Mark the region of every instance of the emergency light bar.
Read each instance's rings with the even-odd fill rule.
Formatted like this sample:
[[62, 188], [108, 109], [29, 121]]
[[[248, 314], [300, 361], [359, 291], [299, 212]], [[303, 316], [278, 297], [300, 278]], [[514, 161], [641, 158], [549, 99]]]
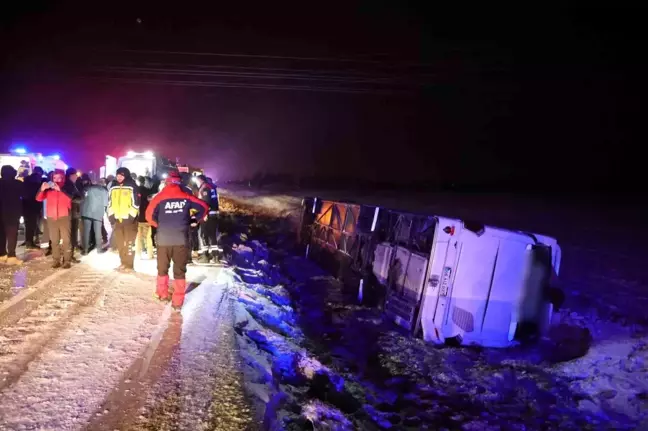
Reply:
[[147, 151], [142, 153], [138, 153], [133, 151], [128, 151], [127, 153], [127, 157], [131, 157], [142, 156], [149, 158], [154, 158], [154, 153], [151, 151]]

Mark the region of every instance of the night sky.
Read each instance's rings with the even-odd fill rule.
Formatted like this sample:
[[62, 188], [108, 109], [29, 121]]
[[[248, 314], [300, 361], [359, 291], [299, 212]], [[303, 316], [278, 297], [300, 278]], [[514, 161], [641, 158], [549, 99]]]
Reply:
[[635, 184], [644, 160], [638, 155], [645, 142], [645, 14], [641, 10], [605, 9], [552, 10], [512, 9], [456, 10], [416, 6], [384, 7], [375, 2], [346, 2], [345, 6], [269, 7], [239, 3], [239, 8], [218, 6], [165, 10], [153, 5], [96, 8], [74, 4], [53, 7], [42, 2], [2, 13], [2, 95], [0, 134], [5, 150], [13, 142], [24, 142], [31, 150], [61, 152], [69, 163], [86, 170], [100, 166], [105, 153], [154, 150], [203, 167], [220, 180], [247, 177], [257, 172], [344, 176], [391, 183], [428, 182], [473, 182], [495, 187], [545, 185], [550, 189], [569, 188], [599, 190], [616, 187], [626, 191]]

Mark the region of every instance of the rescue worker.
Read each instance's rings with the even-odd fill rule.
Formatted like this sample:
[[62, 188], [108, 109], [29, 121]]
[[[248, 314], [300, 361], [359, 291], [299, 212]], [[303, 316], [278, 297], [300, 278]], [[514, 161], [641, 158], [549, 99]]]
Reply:
[[[61, 267], [61, 247], [63, 250], [63, 268], [71, 268], [71, 262], [72, 250], [70, 245], [71, 237], [70, 233], [71, 227], [71, 209], [73, 196], [69, 195], [65, 188], [66, 177], [63, 170], [58, 169], [54, 171], [52, 182], [43, 183], [37, 196], [36, 200], [40, 202], [46, 201], [45, 208], [47, 220], [47, 226], [54, 263], [52, 268], [57, 268]], [[62, 248], [60, 245], [62, 241]]]
[[137, 234], [137, 219], [139, 212], [139, 195], [137, 191], [137, 187], [131, 176], [130, 172], [126, 167], [117, 169], [115, 182], [112, 183], [108, 191], [109, 199], [107, 211], [108, 216], [113, 228], [113, 232], [115, 243], [119, 253], [121, 263], [120, 270], [130, 271], [134, 269], [134, 247]]
[[216, 187], [208, 182], [206, 175], [200, 175], [196, 177], [196, 183], [198, 187], [198, 198], [207, 204], [209, 208], [207, 218], [200, 228], [200, 235], [204, 247], [202, 255], [200, 257], [199, 262], [208, 264], [212, 257], [216, 260], [216, 256], [211, 256], [212, 248], [214, 248], [214, 254], [218, 253], [216, 249], [218, 233], [218, 222], [219, 204], [217, 191]]
[[156, 295], [159, 300], [169, 300], [169, 268], [173, 261], [174, 288], [172, 302], [173, 309], [180, 309], [183, 305], [186, 289], [186, 273], [189, 244], [189, 232], [191, 220], [190, 210], [195, 210], [198, 220], [202, 220], [208, 212], [208, 207], [205, 203], [183, 190], [180, 176], [174, 173], [168, 175], [165, 188], [153, 198], [149, 204], [146, 214], [146, 219], [150, 225], [157, 228], [157, 263], [158, 271]]
[[22, 204], [21, 200], [24, 194], [24, 183], [16, 179], [17, 171], [10, 165], [4, 165], [0, 170], [0, 262], [15, 265], [23, 264], [23, 260], [16, 258], [16, 250], [18, 238], [19, 220], [22, 214]]

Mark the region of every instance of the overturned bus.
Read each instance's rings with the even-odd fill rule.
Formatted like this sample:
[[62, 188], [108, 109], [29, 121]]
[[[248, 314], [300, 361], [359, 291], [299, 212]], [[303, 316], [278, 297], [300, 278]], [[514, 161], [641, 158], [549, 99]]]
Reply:
[[479, 223], [438, 216], [415, 214], [380, 207], [308, 198], [303, 201], [303, 215], [300, 236], [308, 256], [336, 275], [347, 285], [357, 286], [361, 293], [371, 283], [377, 284], [385, 290], [384, 311], [386, 317], [429, 342], [504, 347], [522, 340], [543, 335], [548, 329], [553, 309], [552, 283], [560, 270], [561, 250], [556, 240], [547, 236], [486, 226]]

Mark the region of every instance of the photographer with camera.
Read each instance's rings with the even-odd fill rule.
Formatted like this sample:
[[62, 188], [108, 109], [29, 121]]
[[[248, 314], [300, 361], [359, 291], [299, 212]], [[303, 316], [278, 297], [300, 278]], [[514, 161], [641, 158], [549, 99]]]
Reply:
[[71, 244], [71, 216], [72, 200], [74, 196], [70, 195], [65, 189], [66, 174], [63, 170], [58, 169], [54, 171], [52, 182], [43, 183], [36, 198], [37, 201], [42, 202], [46, 200], [46, 207], [47, 225], [51, 242], [53, 262], [53, 268], [57, 268], [61, 267], [61, 241], [63, 250], [63, 268], [70, 268], [72, 255]]

